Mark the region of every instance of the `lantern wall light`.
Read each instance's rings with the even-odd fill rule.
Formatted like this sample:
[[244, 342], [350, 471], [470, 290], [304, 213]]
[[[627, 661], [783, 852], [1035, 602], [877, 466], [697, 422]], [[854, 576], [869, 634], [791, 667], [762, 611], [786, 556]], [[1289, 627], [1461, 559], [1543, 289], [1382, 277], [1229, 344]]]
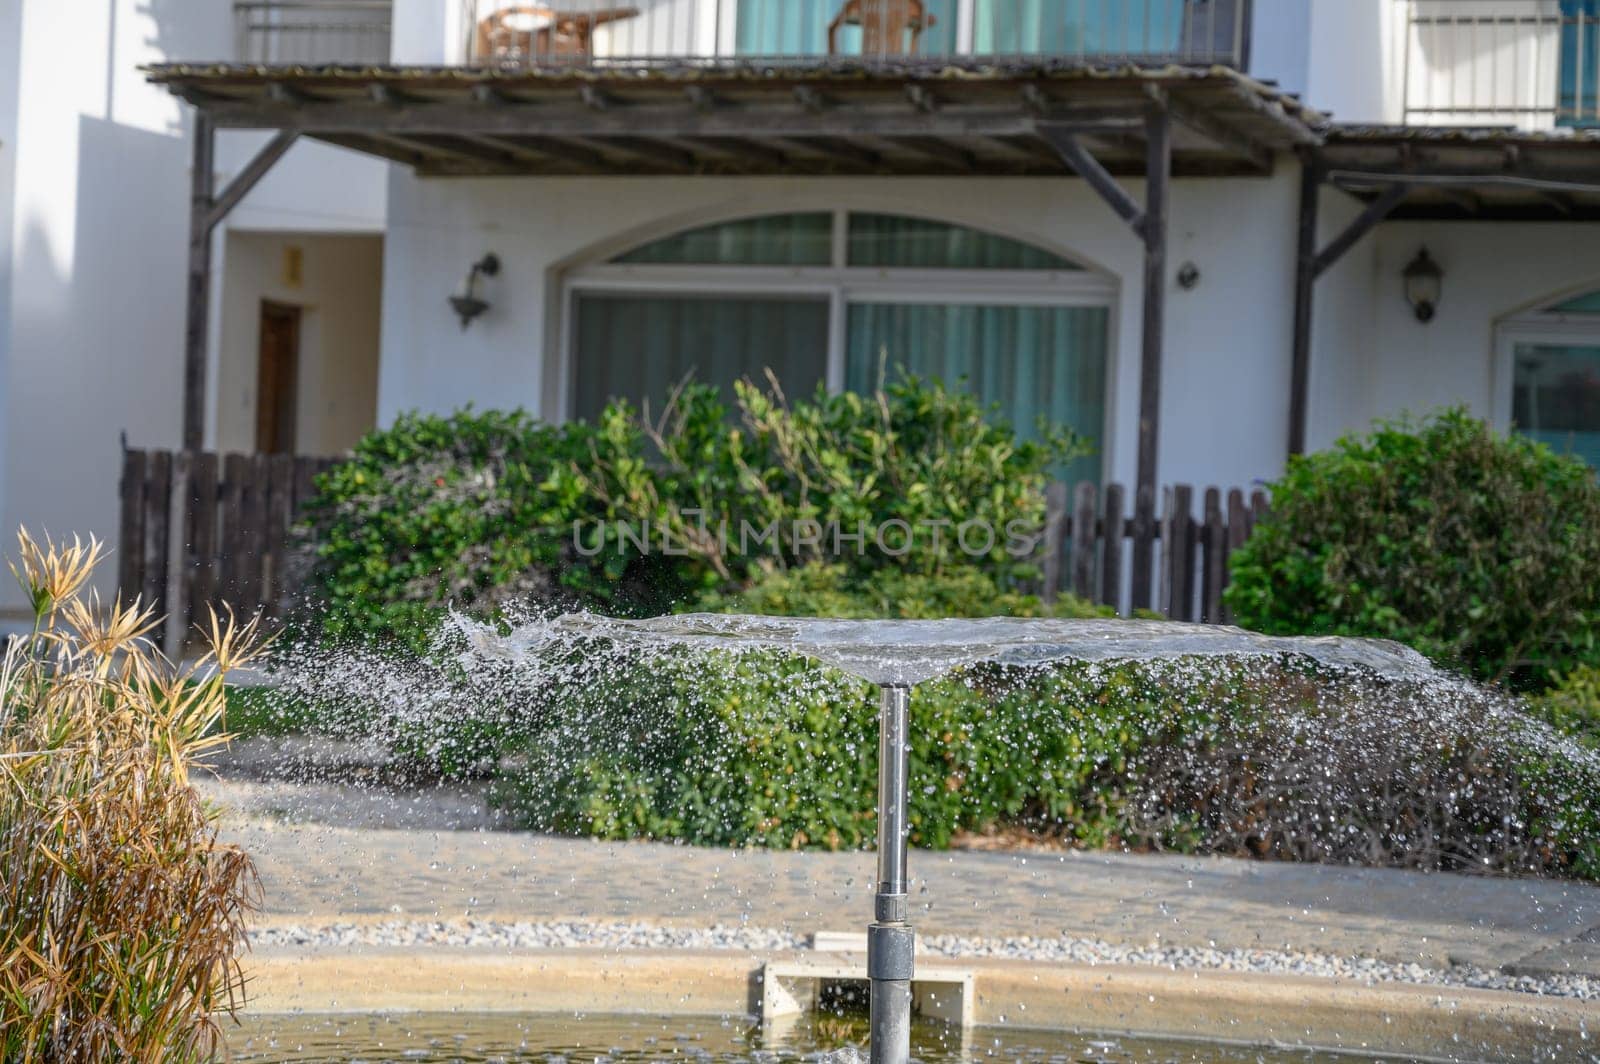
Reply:
[[501, 262], [497, 255], [491, 252], [472, 265], [459, 293], [451, 296], [449, 301], [452, 308], [460, 319], [462, 330], [466, 330], [474, 320], [488, 310], [492, 305], [478, 295], [478, 285], [480, 277], [495, 277], [500, 272]]
[[1403, 270], [1405, 296], [1419, 322], [1428, 323], [1435, 317], [1442, 293], [1443, 271], [1424, 246]]

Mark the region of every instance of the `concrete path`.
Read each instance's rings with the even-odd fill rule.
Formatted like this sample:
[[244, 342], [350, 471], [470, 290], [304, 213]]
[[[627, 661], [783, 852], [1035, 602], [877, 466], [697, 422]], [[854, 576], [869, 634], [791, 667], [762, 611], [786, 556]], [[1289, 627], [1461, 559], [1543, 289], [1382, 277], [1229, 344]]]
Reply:
[[[207, 792], [233, 810], [225, 834], [255, 855], [266, 890], [266, 920], [279, 923], [402, 916], [424, 918], [643, 920], [673, 925], [744, 925], [800, 932], [859, 930], [870, 917], [873, 867], [872, 855], [723, 851], [641, 843], [615, 844], [482, 829], [489, 819], [470, 792], [382, 794], [359, 788], [212, 782]], [[913, 853], [913, 919], [922, 933], [1002, 937], [1023, 936], [1096, 938], [1116, 944], [1298, 950], [1440, 967], [1463, 963], [1520, 974], [1600, 974], [1600, 888], [1570, 883], [1151, 855], [1059, 853]]]

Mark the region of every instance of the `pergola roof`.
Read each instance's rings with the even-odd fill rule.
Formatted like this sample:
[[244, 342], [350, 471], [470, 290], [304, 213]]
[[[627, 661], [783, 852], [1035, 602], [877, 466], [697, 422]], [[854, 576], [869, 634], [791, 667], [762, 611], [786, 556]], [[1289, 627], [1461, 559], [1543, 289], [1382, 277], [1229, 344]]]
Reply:
[[1404, 194], [1386, 217], [1393, 219], [1453, 220], [1600, 220], [1600, 129], [1567, 129], [1524, 131], [1503, 128], [1353, 126], [1330, 126], [1316, 155], [1331, 184], [1368, 199], [1389, 186], [1404, 185]]
[[831, 62], [774, 64], [655, 62], [634, 66], [504, 68], [371, 66], [279, 67], [169, 64], [147, 68], [149, 78], [200, 108], [217, 128], [279, 129], [394, 160], [426, 176], [677, 174], [899, 174], [1069, 175], [1074, 172], [1048, 138], [1052, 131], [1076, 134], [1113, 175], [1145, 172], [1147, 113], [1161, 105], [1173, 116], [1174, 175], [1269, 174], [1277, 152], [1317, 144], [1324, 119], [1290, 95], [1225, 67], [1108, 67], [1044, 60], [901, 64]]

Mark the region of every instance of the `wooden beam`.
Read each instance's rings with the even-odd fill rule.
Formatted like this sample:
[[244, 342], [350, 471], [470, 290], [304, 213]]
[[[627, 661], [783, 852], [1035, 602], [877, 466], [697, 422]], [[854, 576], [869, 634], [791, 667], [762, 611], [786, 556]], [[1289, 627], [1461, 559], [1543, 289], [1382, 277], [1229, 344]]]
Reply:
[[1539, 197], [1565, 216], [1570, 217], [1575, 213], [1575, 202], [1571, 196], [1564, 193], [1548, 190], [1538, 190]]
[[1389, 186], [1355, 219], [1320, 252], [1316, 255], [1313, 267], [1313, 277], [1320, 277], [1360, 240], [1395, 209], [1408, 193], [1408, 187], [1402, 184], [1395, 184]]
[[474, 167], [485, 167], [487, 173], [514, 174], [519, 171], [508, 157], [508, 153], [478, 146], [464, 140], [460, 141], [460, 147], [433, 139], [426, 140], [383, 133], [367, 133], [367, 137], [379, 144], [388, 145], [401, 154], [410, 153], [415, 156], [419, 165], [429, 165], [429, 160], [436, 159], [453, 160]]
[[185, 450], [200, 450], [204, 442], [210, 294], [212, 267], [212, 237], [215, 225], [210, 219], [215, 203], [215, 128], [205, 113], [195, 115], [191, 179], [189, 251], [186, 309], [182, 441]]
[[503, 152], [515, 158], [538, 164], [546, 164], [553, 161], [591, 170], [604, 170], [609, 163], [602, 153], [544, 138], [514, 138], [465, 133], [457, 135], [460, 140], [481, 145], [487, 149]]
[[283, 107], [260, 102], [220, 104], [207, 109], [217, 128], [287, 129], [309, 134], [378, 132], [399, 135], [448, 135], [464, 131], [494, 135], [525, 134], [585, 136], [827, 136], [850, 135], [963, 137], [1037, 135], [1037, 121], [1019, 111], [959, 110], [948, 106], [930, 114], [905, 107], [896, 110], [835, 107], [819, 113], [799, 107], [721, 107], [709, 112], [699, 111], [681, 96], [676, 107], [614, 107], [604, 110], [556, 103], [528, 104], [508, 100], [495, 104], [443, 102], [380, 108], [369, 101], [330, 101]]
[[695, 138], [690, 144], [704, 147], [713, 152], [746, 164], [753, 163], [766, 169], [781, 169], [788, 164], [788, 155], [778, 147], [744, 138]]
[[1320, 189], [1324, 176], [1315, 160], [1308, 156], [1302, 160], [1297, 236], [1297, 247], [1291, 365], [1291, 387], [1288, 430], [1288, 452], [1291, 456], [1303, 454], [1306, 450], [1314, 292], [1315, 290]]
[[[604, 142], [604, 147], [619, 151], [667, 169], [689, 173], [697, 168], [697, 160], [692, 152], [657, 139], [640, 136], [608, 137]], [[591, 140], [590, 144], [598, 143]]]
[[810, 138], [762, 137], [754, 141], [784, 153], [789, 170], [795, 170], [808, 160], [804, 157], [818, 156], [817, 162], [840, 168], [852, 173], [871, 173], [882, 167], [882, 158], [870, 149], [840, 138]]
[[885, 145], [916, 154], [958, 171], [970, 173], [975, 167], [975, 158], [971, 153], [938, 138], [911, 137], [897, 139]]
[[[1039, 136], [1054, 148], [1065, 162], [1111, 207], [1113, 211], [1141, 235], [1146, 222], [1145, 210], [1081, 144], [1076, 134], [1051, 123], [1037, 123], [1036, 128]], [[1170, 171], [1170, 139], [1162, 149]]]
[[290, 130], [278, 134], [251, 160], [216, 198], [207, 214], [205, 222], [207, 234], [214, 230], [298, 140], [300, 135]]
[[936, 112], [939, 108], [939, 100], [933, 92], [923, 85], [913, 83], [906, 85], [905, 90], [907, 98], [916, 110], [926, 113]]
[[1274, 163], [1274, 151], [1209, 110], [1204, 110], [1177, 99], [1170, 99], [1169, 111], [1179, 122], [1210, 140], [1218, 146], [1243, 158], [1264, 173], [1271, 173]]
[[812, 86], [806, 85], [797, 85], [793, 91], [793, 96], [801, 108], [810, 113], [819, 114], [828, 109], [828, 102], [821, 92]]

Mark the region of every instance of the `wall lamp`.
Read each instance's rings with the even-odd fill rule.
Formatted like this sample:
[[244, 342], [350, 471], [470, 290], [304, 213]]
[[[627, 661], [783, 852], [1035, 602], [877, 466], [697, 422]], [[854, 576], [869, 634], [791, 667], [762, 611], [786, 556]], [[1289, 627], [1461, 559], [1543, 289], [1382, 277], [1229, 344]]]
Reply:
[[1406, 299], [1410, 304], [1418, 321], [1424, 323], [1430, 322], [1434, 317], [1441, 297], [1443, 272], [1424, 246], [1406, 267], [1403, 272]]
[[479, 277], [495, 277], [500, 272], [501, 262], [497, 255], [491, 252], [472, 265], [466, 277], [461, 291], [449, 298], [450, 305], [461, 320], [462, 331], [466, 330], [474, 320], [488, 310], [491, 305], [477, 294]]

